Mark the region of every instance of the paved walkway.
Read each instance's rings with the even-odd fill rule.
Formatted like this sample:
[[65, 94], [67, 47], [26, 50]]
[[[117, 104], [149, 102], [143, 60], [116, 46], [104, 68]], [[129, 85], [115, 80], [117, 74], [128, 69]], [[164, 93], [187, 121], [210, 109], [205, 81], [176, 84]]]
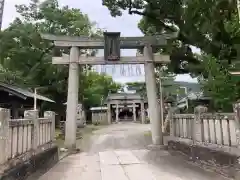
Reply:
[[39, 180], [113, 180], [166, 180], [222, 180], [226, 179], [213, 173], [205, 171], [197, 167], [192, 166], [180, 158], [171, 156], [167, 151], [151, 151], [146, 149], [146, 147], [151, 141], [148, 131], [149, 131], [149, 125], [146, 125], [127, 123], [122, 124], [112, 125], [106, 128], [96, 131], [89, 142], [89, 146], [84, 147], [85, 152], [69, 156], [63, 159], [48, 172], [42, 176]]

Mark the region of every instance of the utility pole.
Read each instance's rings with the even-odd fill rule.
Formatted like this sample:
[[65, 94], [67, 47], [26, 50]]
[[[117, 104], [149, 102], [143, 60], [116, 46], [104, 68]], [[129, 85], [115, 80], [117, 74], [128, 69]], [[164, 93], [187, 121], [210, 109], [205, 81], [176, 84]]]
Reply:
[[100, 124], [102, 122], [103, 118], [102, 119], [103, 113], [103, 95], [101, 98], [101, 108], [100, 112], [101, 110], [100, 117]]
[[37, 88], [34, 88], [34, 110], [37, 110]]
[[36, 110], [37, 110], [37, 90], [40, 89], [47, 88], [50, 86], [38, 86], [40, 87], [35, 87], [34, 90], [34, 102], [33, 109]]
[[3, 16], [3, 13], [5, 0], [0, 0], [0, 31], [2, 27]]
[[184, 89], [184, 92], [186, 96], [185, 98], [186, 98], [185, 102], [187, 110], [188, 108], [188, 91], [187, 87], [181, 86], [180, 86], [177, 93], [177, 105], [180, 99], [179, 98], [179, 94], [180, 90], [179, 92], [180, 89]]
[[[240, 0], [237, 0], [237, 7], [238, 15], [239, 25], [240, 23]], [[233, 71], [228, 72], [232, 75], [240, 75], [240, 72], [239, 71], [235, 72]]]
[[164, 113], [163, 109], [164, 111], [163, 104], [163, 94], [162, 90], [163, 92], [162, 83], [162, 68], [160, 69], [159, 78], [159, 84], [160, 98], [160, 104], [161, 112], [160, 110], [161, 114], [162, 128], [162, 132], [164, 128]]
[[183, 89], [184, 89], [187, 100], [186, 98], [186, 107], [188, 110], [188, 94], [187, 87], [181, 86], [179, 87]]
[[159, 77], [159, 84], [160, 98], [160, 103], [161, 115], [160, 115], [162, 123], [162, 131], [164, 131], [164, 106], [163, 101], [164, 103], [163, 98], [163, 88], [162, 79], [168, 79], [168, 77], [162, 77], [163, 71], [164, 66], [160, 68]]
[[238, 12], [239, 24], [240, 22], [240, 0], [237, 0], [237, 8]]

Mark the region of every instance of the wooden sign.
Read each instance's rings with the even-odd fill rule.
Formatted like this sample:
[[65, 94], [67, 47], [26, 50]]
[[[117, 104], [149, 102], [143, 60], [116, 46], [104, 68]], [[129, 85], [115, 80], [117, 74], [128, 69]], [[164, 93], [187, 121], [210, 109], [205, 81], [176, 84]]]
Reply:
[[119, 61], [120, 59], [120, 32], [104, 32], [104, 59], [107, 61]]

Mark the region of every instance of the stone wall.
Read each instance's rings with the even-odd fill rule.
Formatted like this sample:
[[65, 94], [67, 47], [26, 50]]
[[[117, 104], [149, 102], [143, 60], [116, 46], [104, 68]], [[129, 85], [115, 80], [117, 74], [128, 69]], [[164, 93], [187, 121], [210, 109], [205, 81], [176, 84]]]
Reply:
[[0, 179], [1, 180], [24, 180], [29, 178], [30, 176], [31, 178], [31, 180], [34, 180], [42, 174], [44, 173], [50, 168], [58, 162], [58, 147], [56, 146], [54, 146], [41, 152], [35, 155], [30, 157], [30, 159], [23, 161], [8, 169], [3, 173], [1, 174]]
[[174, 139], [176, 140], [169, 140], [168, 143], [168, 150], [171, 152], [176, 151], [180, 152], [185, 156], [187, 160], [207, 170], [215, 171], [216, 172], [224, 176], [237, 179], [240, 178], [239, 174], [240, 170], [239, 160], [240, 154], [237, 150], [224, 150], [221, 148], [213, 147], [205, 145], [198, 145], [190, 143], [185, 141], [178, 140]]

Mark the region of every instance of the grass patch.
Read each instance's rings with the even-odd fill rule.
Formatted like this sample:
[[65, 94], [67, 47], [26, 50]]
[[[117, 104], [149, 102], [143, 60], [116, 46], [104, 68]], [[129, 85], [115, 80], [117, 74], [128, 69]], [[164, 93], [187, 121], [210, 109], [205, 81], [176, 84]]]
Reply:
[[145, 123], [148, 124], [150, 123], [150, 119], [147, 117], [146, 116]]
[[[76, 136], [76, 140], [77, 148], [81, 148], [82, 143], [83, 139], [84, 141], [88, 139], [92, 134], [92, 132], [93, 132], [97, 130], [102, 128], [103, 126], [87, 125], [83, 128], [78, 128], [77, 131]], [[56, 129], [55, 131], [56, 143], [57, 144], [59, 148], [63, 148], [65, 147], [64, 144], [64, 134], [63, 136], [60, 129]]]
[[151, 131], [146, 131], [145, 133], [144, 131], [144, 136], [151, 136], [151, 134], [152, 136]]

